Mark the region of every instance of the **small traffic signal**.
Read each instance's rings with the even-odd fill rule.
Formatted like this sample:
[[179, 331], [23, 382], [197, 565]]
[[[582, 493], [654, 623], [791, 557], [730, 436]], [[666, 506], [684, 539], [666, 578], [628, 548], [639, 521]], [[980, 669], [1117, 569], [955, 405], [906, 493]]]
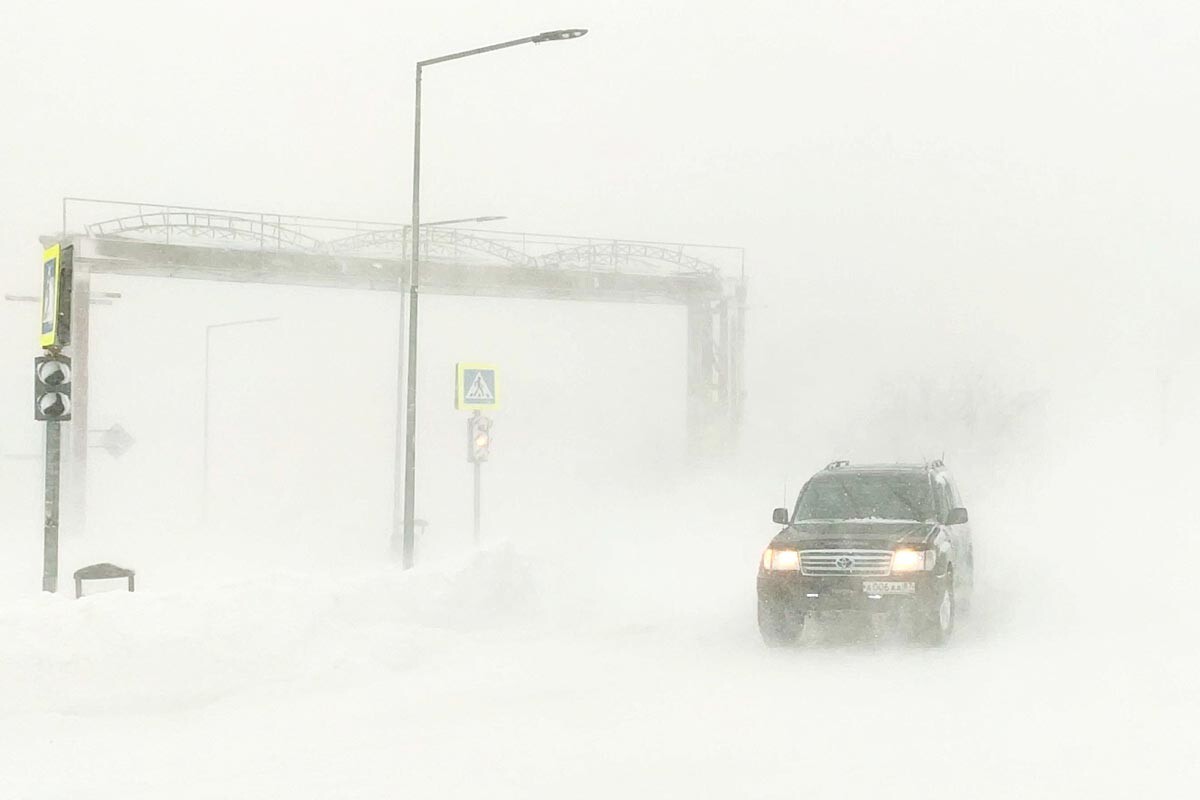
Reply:
[[480, 463], [488, 460], [491, 440], [490, 430], [492, 426], [492, 420], [478, 413], [468, 418], [468, 461], [472, 463]]
[[67, 421], [71, 419], [71, 361], [69, 357], [58, 354], [38, 356], [35, 360], [35, 419], [39, 421]]

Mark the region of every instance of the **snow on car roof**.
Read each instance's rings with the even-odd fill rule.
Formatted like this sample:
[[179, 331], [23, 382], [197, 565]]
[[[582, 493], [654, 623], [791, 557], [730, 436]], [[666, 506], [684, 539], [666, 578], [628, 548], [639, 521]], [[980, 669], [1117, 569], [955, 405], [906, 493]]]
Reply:
[[871, 463], [869, 464], [851, 464], [839, 467], [830, 471], [845, 472], [905, 472], [934, 470], [944, 468], [922, 463]]

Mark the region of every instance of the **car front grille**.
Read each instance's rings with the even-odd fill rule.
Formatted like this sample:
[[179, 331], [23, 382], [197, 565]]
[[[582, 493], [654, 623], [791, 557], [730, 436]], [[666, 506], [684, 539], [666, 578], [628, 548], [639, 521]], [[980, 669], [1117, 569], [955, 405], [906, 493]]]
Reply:
[[800, 552], [801, 568], [802, 574], [808, 576], [886, 576], [890, 574], [892, 561], [892, 551], [852, 549], [829, 549], [827, 550], [808, 550]]

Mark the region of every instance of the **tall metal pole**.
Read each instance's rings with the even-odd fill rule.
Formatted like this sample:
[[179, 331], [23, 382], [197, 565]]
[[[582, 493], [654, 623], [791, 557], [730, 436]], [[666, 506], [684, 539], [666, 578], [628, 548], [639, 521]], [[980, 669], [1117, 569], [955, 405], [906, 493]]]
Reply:
[[83, 537], [86, 533], [87, 487], [89, 450], [88, 444], [90, 335], [90, 268], [85, 260], [76, 258], [73, 265], [72, 336], [71, 348], [73, 357], [72, 370], [72, 420], [66, 432], [67, 452], [65, 491], [65, 507], [67, 518], [67, 530], [72, 537]]
[[415, 536], [415, 462], [417, 370], [417, 333], [419, 288], [420, 216], [420, 151], [421, 129], [421, 88], [422, 66], [419, 62], [416, 67], [415, 86], [414, 132], [414, 150], [412, 180], [412, 219], [411, 224], [412, 246], [411, 252], [407, 346], [405, 447], [402, 564], [404, 570], [412, 567]]
[[[407, 354], [405, 345], [407, 341], [406, 282], [402, 269], [396, 278], [400, 289], [399, 317], [397, 324], [396, 385], [393, 480], [393, 517], [389, 545], [393, 555], [399, 557], [402, 549], [406, 443], [405, 438], [407, 407], [405, 400]], [[407, 257], [407, 248], [410, 244], [411, 232], [406, 226], [403, 235], [402, 256]]]
[[60, 503], [61, 453], [61, 422], [49, 419], [46, 423], [45, 454], [45, 486], [43, 568], [42, 591], [56, 593], [57, 587], [59, 560], [59, 525]]
[[[548, 32], [417, 62], [415, 74], [414, 118], [414, 155], [412, 179], [411, 263], [409, 281], [409, 305], [407, 347], [406, 391], [406, 410], [402, 531], [402, 566], [406, 569], [412, 567], [415, 535], [415, 491], [417, 350], [420, 232], [420, 163], [422, 70], [426, 66], [524, 44], [574, 39], [586, 34], [586, 29], [568, 29]], [[397, 523], [394, 505], [392, 540], [395, 545]], [[394, 504], [399, 500], [399, 493], [395, 493]]]
[[201, 500], [201, 522], [207, 522], [208, 516], [209, 494], [209, 440], [210, 418], [210, 363], [212, 326], [207, 326], [206, 330], [205, 343], [204, 381], [203, 424], [202, 491]]

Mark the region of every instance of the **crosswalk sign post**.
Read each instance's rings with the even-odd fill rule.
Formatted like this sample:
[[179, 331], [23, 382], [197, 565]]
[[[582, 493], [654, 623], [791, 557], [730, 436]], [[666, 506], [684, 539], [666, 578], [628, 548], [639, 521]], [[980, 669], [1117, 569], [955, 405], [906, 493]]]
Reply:
[[62, 424], [70, 418], [70, 389], [71, 383], [70, 360], [61, 350], [71, 344], [71, 313], [73, 282], [73, 245], [55, 244], [44, 250], [41, 262], [42, 301], [39, 328], [39, 342], [44, 351], [43, 355], [35, 360], [35, 419], [45, 422], [43, 557], [42, 590], [53, 593], [57, 590], [59, 559], [59, 536]]
[[467, 425], [468, 441], [467, 460], [473, 465], [474, 487], [473, 541], [477, 546], [480, 542], [481, 514], [481, 464], [488, 460], [490, 452], [492, 420], [476, 410], [468, 420]]
[[456, 371], [455, 409], [474, 412], [467, 422], [467, 461], [473, 464], [474, 482], [474, 541], [477, 546], [480, 541], [481, 493], [481, 463], [488, 460], [491, 441], [492, 420], [482, 415], [482, 411], [496, 408], [498, 404], [497, 369], [494, 365], [477, 363], [457, 363]]

